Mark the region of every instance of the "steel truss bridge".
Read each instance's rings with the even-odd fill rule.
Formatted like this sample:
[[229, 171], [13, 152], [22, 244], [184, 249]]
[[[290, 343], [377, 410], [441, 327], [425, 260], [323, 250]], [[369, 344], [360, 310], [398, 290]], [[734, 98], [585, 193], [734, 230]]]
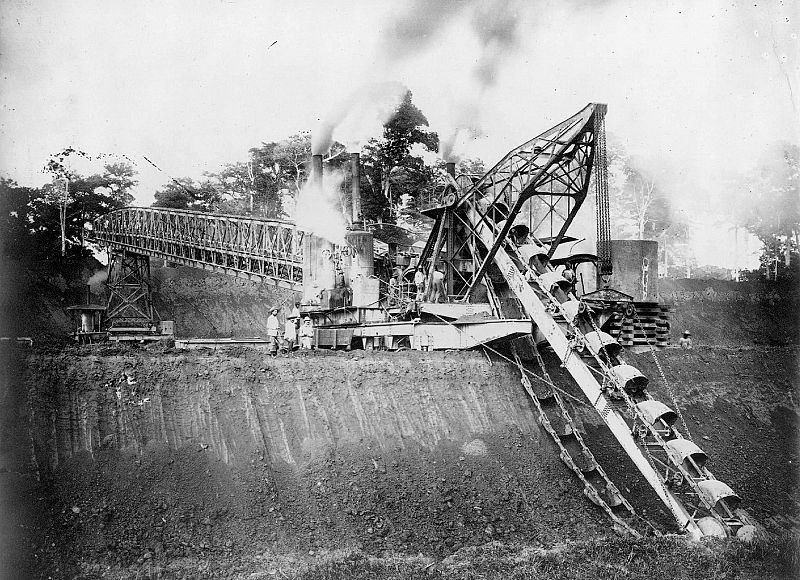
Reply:
[[114, 211], [95, 219], [89, 239], [108, 248], [111, 255], [128, 253], [163, 259], [179, 264], [258, 281], [270, 282], [281, 288], [299, 291], [303, 280], [303, 233], [291, 222], [184, 210], [130, 207]]

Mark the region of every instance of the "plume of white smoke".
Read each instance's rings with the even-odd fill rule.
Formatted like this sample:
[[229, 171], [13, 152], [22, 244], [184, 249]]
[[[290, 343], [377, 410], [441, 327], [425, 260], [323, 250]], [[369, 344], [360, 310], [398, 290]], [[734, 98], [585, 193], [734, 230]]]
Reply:
[[106, 269], [101, 269], [96, 272], [88, 279], [87, 284], [91, 286], [96, 286], [105, 282], [108, 277], [108, 273]]
[[434, 124], [440, 138], [440, 155], [447, 161], [458, 161], [458, 153], [470, 140], [484, 136], [484, 131], [481, 122], [481, 105], [485, 99], [486, 92], [495, 85], [501, 68], [519, 45], [519, 31], [523, 20], [520, 0], [467, 0], [460, 2], [431, 2], [424, 0], [418, 0], [406, 5], [406, 9], [395, 15], [386, 27], [387, 33], [382, 42], [383, 57], [390, 66], [410, 58], [423, 51], [443, 35], [450, 24], [464, 19], [477, 42], [478, 51], [473, 65], [467, 73], [467, 84], [458, 91], [442, 97], [448, 100], [449, 118], [440, 120]]
[[298, 195], [294, 211], [294, 220], [298, 228], [336, 244], [345, 245], [346, 221], [340, 209], [339, 198], [339, 190], [345, 176], [340, 172], [326, 172], [321, 184], [314, 180], [308, 180]]
[[[443, 157], [448, 160], [452, 159], [454, 146], [462, 140], [472, 139], [483, 134], [480, 124], [480, 105], [487, 89], [495, 84], [500, 68], [517, 44], [519, 21], [518, 0], [469, 0], [449, 2], [431, 2], [427, 0], [415, 0], [390, 18], [387, 24], [375, 65], [362, 76], [369, 79], [379, 78], [396, 69], [398, 65], [423, 51], [439, 38], [450, 24], [465, 19], [477, 40], [478, 52], [474, 65], [468, 73], [470, 83], [448, 104], [452, 115], [439, 128]], [[312, 154], [322, 154], [327, 152], [335, 139], [345, 144], [349, 151], [358, 151], [367, 139], [381, 135], [383, 126], [397, 109], [407, 89], [402, 83], [387, 81], [369, 83], [361, 86], [332, 108], [321, 120], [312, 137]]]
[[312, 136], [312, 154], [323, 154], [329, 150], [335, 139], [345, 144], [349, 151], [359, 151], [364, 142], [371, 138], [382, 135], [383, 126], [395, 112], [400, 104], [407, 89], [402, 83], [391, 81], [374, 82], [360, 86], [332, 108], [320, 122]]

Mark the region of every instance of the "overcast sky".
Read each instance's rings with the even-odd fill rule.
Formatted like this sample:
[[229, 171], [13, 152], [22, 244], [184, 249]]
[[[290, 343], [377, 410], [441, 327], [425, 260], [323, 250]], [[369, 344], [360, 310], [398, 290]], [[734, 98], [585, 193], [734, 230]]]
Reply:
[[40, 184], [48, 179], [40, 170], [50, 154], [72, 145], [89, 153], [124, 153], [138, 164], [141, 182], [136, 201], [149, 205], [154, 190], [168, 178], [143, 162], [144, 154], [170, 175], [196, 177], [225, 163], [245, 159], [248, 148], [313, 127], [353, 90], [373, 81], [400, 81], [410, 88], [434, 130], [445, 131], [466, 111], [484, 137], [457, 144], [457, 153], [481, 156], [490, 166], [510, 149], [592, 102], [608, 102], [607, 128], [623, 145], [657, 172], [679, 207], [697, 223], [696, 247], [702, 261], [730, 264], [728, 242], [718, 246], [707, 233], [721, 212], [707, 201], [719, 199], [720, 177], [750, 168], [771, 143], [780, 140], [798, 142], [800, 29], [797, 2], [668, 2], [614, 1], [504, 2], [290, 1], [82, 2], [5, 0], [0, 4], [2, 57], [0, 171], [24, 184]]

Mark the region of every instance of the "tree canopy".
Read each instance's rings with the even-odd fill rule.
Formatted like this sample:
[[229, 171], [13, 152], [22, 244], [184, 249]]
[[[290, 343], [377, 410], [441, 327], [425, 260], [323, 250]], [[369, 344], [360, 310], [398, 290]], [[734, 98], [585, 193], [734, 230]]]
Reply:
[[777, 142], [765, 151], [752, 171], [732, 179], [724, 207], [728, 207], [734, 222], [757, 236], [762, 241], [761, 269], [766, 278], [775, 279], [796, 277], [800, 252], [800, 148], [795, 143]]
[[426, 151], [438, 152], [439, 140], [437, 133], [427, 130], [428, 120], [419, 108], [413, 104], [411, 91], [407, 91], [403, 99], [390, 119], [384, 126], [383, 136], [379, 139], [371, 139], [362, 150], [362, 164], [364, 168], [362, 183], [362, 211], [365, 219], [376, 221], [392, 221], [391, 206], [400, 202], [403, 196], [417, 197], [433, 186], [434, 176], [432, 168], [424, 163], [422, 157], [411, 153], [415, 145], [421, 145]]
[[62, 221], [64, 230], [64, 246], [66, 254], [75, 255], [84, 253], [83, 244], [84, 224], [108, 212], [128, 205], [133, 199], [130, 191], [136, 184], [136, 172], [129, 164], [117, 162], [106, 164], [100, 173], [83, 176], [67, 167], [56, 157], [50, 160], [57, 163], [47, 164], [55, 178], [53, 182], [39, 188], [22, 187], [12, 180], [5, 178], [0, 179], [0, 202], [2, 206], [2, 247], [4, 255], [13, 256], [43, 257], [54, 255], [61, 244]]

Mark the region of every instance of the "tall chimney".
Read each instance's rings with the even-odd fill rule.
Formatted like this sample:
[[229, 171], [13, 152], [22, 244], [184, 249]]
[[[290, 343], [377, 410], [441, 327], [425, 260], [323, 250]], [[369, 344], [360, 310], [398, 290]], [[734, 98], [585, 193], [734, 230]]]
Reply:
[[351, 175], [352, 183], [352, 218], [354, 226], [361, 218], [360, 176], [360, 157], [358, 152], [354, 152], [350, 154]]
[[92, 297], [91, 290], [91, 285], [87, 284], [86, 287], [86, 303], [87, 305], [91, 304]]
[[323, 156], [320, 154], [312, 155], [312, 182], [319, 187], [322, 187], [323, 169]]
[[446, 162], [446, 171], [451, 177], [455, 178], [455, 162]]

